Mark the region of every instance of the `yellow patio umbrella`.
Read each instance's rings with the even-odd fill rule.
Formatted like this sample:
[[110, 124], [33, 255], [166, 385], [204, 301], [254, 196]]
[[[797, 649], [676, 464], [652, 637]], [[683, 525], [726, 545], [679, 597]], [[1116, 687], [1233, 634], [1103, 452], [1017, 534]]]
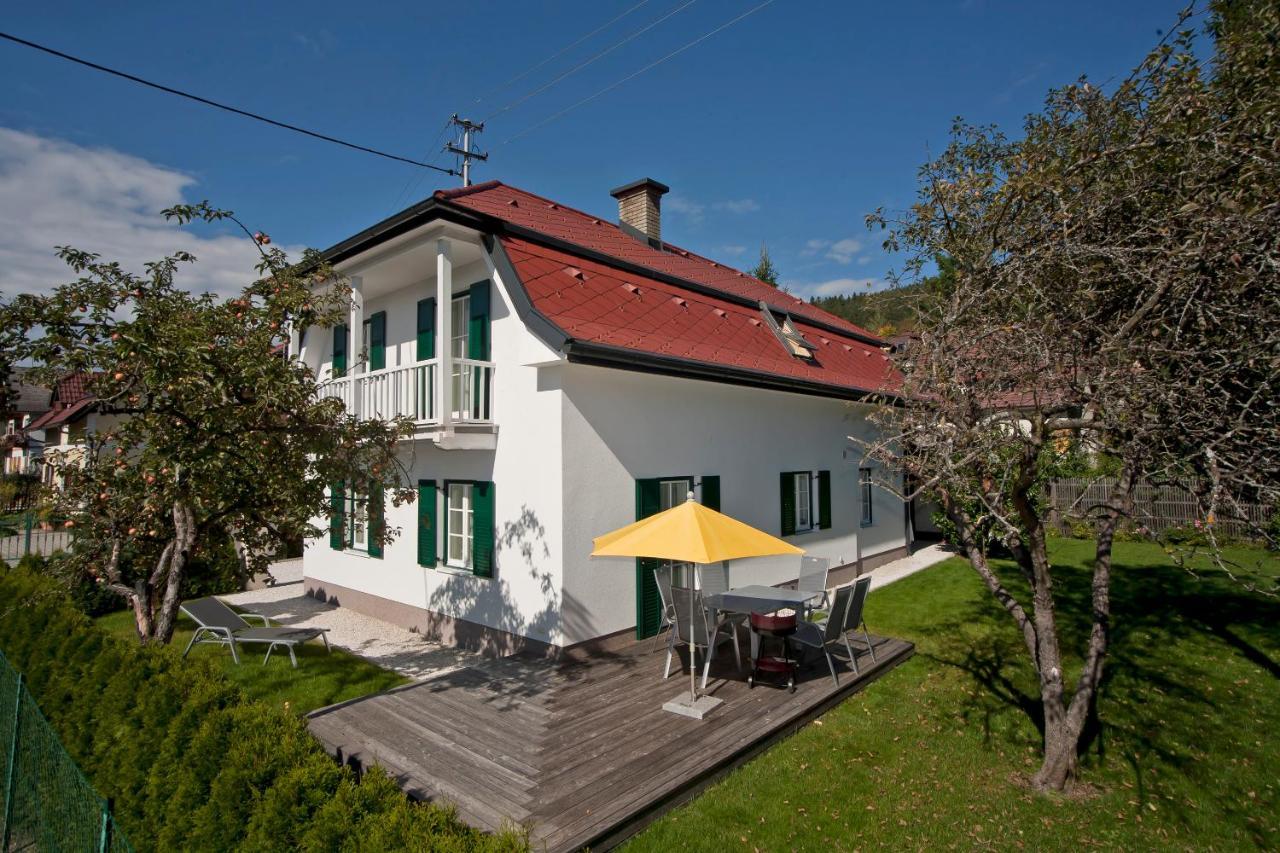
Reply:
[[[634, 557], [660, 559], [701, 565], [751, 557], [804, 554], [804, 550], [733, 518], [699, 504], [691, 491], [686, 501], [672, 508], [595, 538], [592, 557]], [[697, 709], [699, 698], [696, 691], [696, 663], [692, 644], [690, 650], [691, 691], [688, 701], [680, 700], [678, 709], [668, 702], [667, 709], [699, 717], [706, 709]], [[691, 622], [695, 614], [691, 598]]]

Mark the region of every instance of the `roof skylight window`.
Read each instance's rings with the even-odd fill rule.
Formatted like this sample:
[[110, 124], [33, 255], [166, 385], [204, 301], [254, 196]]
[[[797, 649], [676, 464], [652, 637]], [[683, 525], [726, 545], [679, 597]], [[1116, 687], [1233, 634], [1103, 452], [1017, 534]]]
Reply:
[[781, 312], [776, 312], [765, 303], [760, 303], [762, 316], [781, 343], [792, 356], [807, 360], [814, 360], [816, 351], [816, 346], [810, 342], [797, 330], [789, 314]]

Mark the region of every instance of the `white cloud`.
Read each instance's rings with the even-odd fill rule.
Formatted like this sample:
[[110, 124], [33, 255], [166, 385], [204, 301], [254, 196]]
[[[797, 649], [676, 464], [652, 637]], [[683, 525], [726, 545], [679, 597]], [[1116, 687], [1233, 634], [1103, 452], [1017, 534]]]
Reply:
[[721, 201], [713, 203], [712, 207], [717, 210], [724, 211], [735, 214], [744, 214], [759, 211], [761, 206], [756, 200], [749, 198]]
[[756, 200], [749, 198], [715, 201], [708, 204], [678, 195], [670, 195], [663, 200], [662, 204], [668, 210], [688, 217], [692, 222], [699, 223], [703, 221], [708, 210], [738, 215], [759, 211], [762, 207]]
[[870, 292], [876, 290], [883, 289], [885, 283], [875, 278], [837, 278], [819, 282], [799, 283], [788, 282], [788, 287], [799, 296], [806, 299], [819, 296], [850, 295]]
[[[197, 257], [197, 263], [180, 267], [178, 284], [192, 291], [236, 292], [253, 279], [257, 252], [247, 237], [226, 235], [203, 236], [165, 221], [159, 211], [184, 200], [184, 192], [198, 183], [194, 176], [110, 149], [85, 147], [60, 140], [0, 127], [0, 291], [10, 296], [23, 292], [46, 292], [76, 276], [56, 255], [55, 245], [66, 245], [100, 254], [104, 260], [118, 260], [128, 271], [143, 273], [145, 263], [184, 249]], [[287, 248], [291, 256], [297, 257], [299, 249]]]
[[821, 252], [826, 259], [841, 264], [848, 264], [857, 259], [859, 263], [865, 263], [867, 259], [858, 257], [863, 248], [863, 242], [856, 238], [849, 237], [838, 240], [811, 239], [806, 242], [805, 247], [801, 250], [800, 255], [806, 257], [812, 257]]
[[828, 249], [826, 253], [827, 258], [842, 264], [849, 264], [861, 250], [863, 245], [860, 240], [853, 238], [846, 238], [835, 242]]
[[706, 206], [680, 195], [671, 195], [662, 201], [664, 207], [669, 211], [684, 215], [695, 221], [701, 221], [705, 212]]
[[291, 34], [293, 41], [317, 56], [322, 56], [330, 52], [336, 44], [336, 40], [332, 33], [324, 28], [313, 34], [298, 31]]
[[724, 245], [717, 247], [715, 251], [717, 254], [736, 257], [743, 255], [747, 252], [748, 247], [744, 245], [732, 245]]

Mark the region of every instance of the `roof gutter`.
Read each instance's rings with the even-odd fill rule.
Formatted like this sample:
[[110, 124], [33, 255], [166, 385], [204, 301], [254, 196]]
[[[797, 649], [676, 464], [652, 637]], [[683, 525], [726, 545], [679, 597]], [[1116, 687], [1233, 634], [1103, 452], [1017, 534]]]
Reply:
[[554, 350], [563, 351], [572, 339], [556, 324], [534, 306], [522, 281], [510, 260], [501, 242], [490, 234], [483, 234], [482, 242], [492, 261], [495, 269], [506, 287], [518, 316], [524, 324]]
[[899, 399], [897, 395], [780, 376], [766, 372], [707, 363], [678, 357], [655, 354], [605, 344], [569, 339], [564, 348], [570, 363], [629, 370], [653, 374], [705, 380], [729, 384], [859, 402], [895, 404]]
[[490, 218], [439, 199], [433, 196], [370, 227], [322, 252], [321, 257], [330, 264], [336, 264], [376, 247], [381, 244], [438, 219], [483, 231], [491, 229]]

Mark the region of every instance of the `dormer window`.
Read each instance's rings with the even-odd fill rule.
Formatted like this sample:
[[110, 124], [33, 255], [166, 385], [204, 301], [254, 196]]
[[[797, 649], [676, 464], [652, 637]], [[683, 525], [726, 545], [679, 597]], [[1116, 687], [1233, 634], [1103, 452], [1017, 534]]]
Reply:
[[816, 351], [816, 346], [810, 342], [798, 331], [789, 315], [772, 309], [765, 303], [761, 301], [760, 305], [763, 318], [788, 352], [795, 357], [807, 360], [814, 360]]

